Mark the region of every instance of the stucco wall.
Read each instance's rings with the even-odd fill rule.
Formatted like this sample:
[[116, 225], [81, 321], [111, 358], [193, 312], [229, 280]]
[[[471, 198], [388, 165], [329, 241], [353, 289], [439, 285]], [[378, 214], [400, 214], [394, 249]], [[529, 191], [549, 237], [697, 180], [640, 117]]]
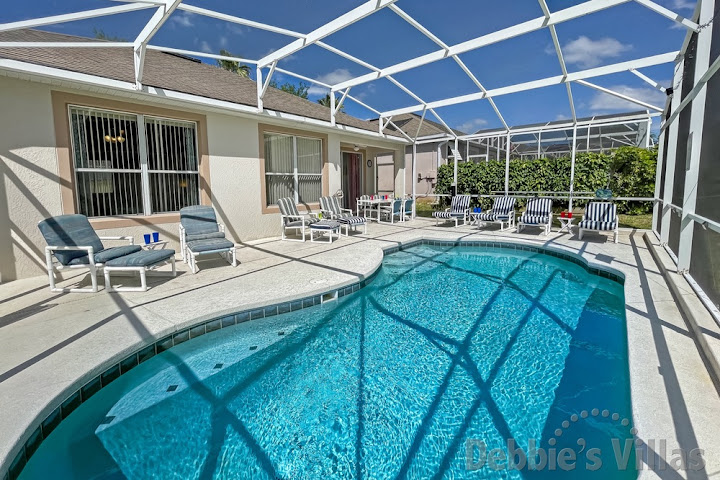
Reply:
[[16, 279], [41, 274], [44, 263], [44, 243], [36, 224], [45, 217], [61, 214], [60, 192], [51, 103], [48, 86], [2, 77], [0, 83], [0, 281], [5, 282]]
[[[0, 161], [0, 282], [45, 274], [44, 243], [36, 224], [44, 218], [65, 213], [62, 208], [51, 97], [52, 86], [46, 84], [0, 77]], [[258, 119], [187, 109], [206, 116], [209, 154], [211, 199], [232, 240], [239, 242], [280, 235], [279, 214], [262, 214]], [[341, 144], [368, 144], [368, 136], [330, 132], [317, 127], [307, 128], [301, 124], [281, 122], [285, 126], [301, 130], [322, 132], [328, 135], [328, 190], [332, 195], [341, 188]], [[137, 244], [143, 242], [143, 234], [155, 231], [170, 242], [168, 248], [178, 249], [178, 224], [174, 222], [115, 228], [98, 229], [99, 236], [133, 235]], [[370, 139], [374, 146], [367, 146], [368, 159], [381, 152], [393, 152], [396, 163], [395, 173], [396, 193], [402, 193], [403, 166], [402, 157], [403, 144]], [[62, 89], [74, 93], [90, 95], [87, 91]], [[366, 180], [372, 182], [373, 176], [366, 171]]]

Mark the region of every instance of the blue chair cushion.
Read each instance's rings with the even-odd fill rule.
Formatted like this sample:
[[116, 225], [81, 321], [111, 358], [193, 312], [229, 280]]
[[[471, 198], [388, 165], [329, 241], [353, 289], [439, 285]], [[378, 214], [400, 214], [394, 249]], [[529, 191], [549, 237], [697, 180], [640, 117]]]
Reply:
[[219, 228], [213, 207], [199, 205], [195, 206], [184, 207], [180, 211], [181, 223], [185, 230], [186, 235], [193, 235], [219, 232]]
[[157, 250], [153, 250], [141, 251], [110, 260], [106, 262], [105, 266], [110, 267], [147, 267], [170, 259], [175, 256], [175, 251], [171, 249], [161, 249]]
[[188, 242], [187, 246], [192, 252], [197, 253], [224, 250], [229, 250], [234, 248], [234, 243], [224, 238], [216, 238], [212, 239], [198, 240], [192, 242]]
[[[104, 246], [96, 233], [90, 224], [86, 216], [76, 214], [51, 217], [39, 222], [38, 226], [44, 238], [49, 246], [89, 246], [93, 247], [96, 253], [104, 250]], [[59, 251], [53, 252], [55, 256], [62, 265], [69, 265], [71, 261], [78, 258], [85, 257], [85, 261], [79, 262], [88, 264], [87, 252], [80, 250], [74, 250], [70, 251]]]
[[[141, 250], [140, 245], [122, 245], [124, 246], [113, 247], [101, 250], [100, 252], [95, 253], [94, 257], [95, 263], [105, 263], [110, 260], [118, 258], [132, 254]], [[85, 265], [89, 263], [87, 255], [83, 255], [85, 256], [73, 258], [67, 265]]]
[[189, 242], [199, 240], [203, 240], [217, 238], [225, 238], [224, 232], [216, 231], [218, 232], [214, 232], [195, 234], [189, 234], [185, 236], [186, 241]]

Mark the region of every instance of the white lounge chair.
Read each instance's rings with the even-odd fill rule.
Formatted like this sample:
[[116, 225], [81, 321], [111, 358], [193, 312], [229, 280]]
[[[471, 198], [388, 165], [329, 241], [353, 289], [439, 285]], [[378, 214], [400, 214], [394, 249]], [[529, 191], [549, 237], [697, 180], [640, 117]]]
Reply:
[[549, 235], [551, 230], [552, 214], [552, 199], [548, 198], [533, 198], [528, 200], [525, 212], [520, 217], [517, 227], [518, 234], [525, 227], [539, 227], [544, 229], [545, 235]]
[[[492, 209], [486, 213], [480, 213], [478, 216], [478, 227], [484, 222], [489, 222], [500, 223], [501, 231], [507, 229], [514, 227], [515, 223], [515, 212], [514, 208], [516, 199], [513, 197], [506, 196], [495, 198]], [[507, 227], [503, 226], [507, 223]]]
[[614, 234], [614, 243], [618, 243], [618, 224], [617, 209], [616, 205], [610, 202], [600, 202], [592, 201], [588, 203], [583, 219], [578, 224], [579, 231], [578, 239], [582, 240], [585, 231], [612, 231]]
[[[286, 198], [281, 198], [276, 202], [280, 210], [281, 218], [282, 240], [295, 241], [300, 241], [305, 242], [306, 231], [310, 224], [320, 221], [316, 214], [309, 213], [305, 214], [300, 214], [293, 199], [288, 197]], [[299, 230], [302, 239], [295, 239], [287, 238], [286, 234], [286, 230], [294, 230], [296, 234]]]
[[439, 211], [433, 212], [432, 216], [436, 219], [436, 225], [438, 224], [439, 220], [454, 221], [457, 228], [458, 224], [458, 221], [462, 219], [463, 225], [467, 224], [469, 213], [470, 195], [457, 195], [452, 198], [450, 209], [449, 208], [444, 211]]
[[345, 209], [340, 206], [338, 197], [334, 196], [329, 196], [325, 197], [320, 197], [320, 204], [323, 215], [326, 219], [335, 220], [344, 225], [345, 227], [346, 236], [349, 236], [349, 230], [352, 228], [354, 232], [357, 227], [362, 225], [364, 228], [364, 233], [367, 234], [367, 220], [364, 216], [354, 215], [352, 209]]
[[[165, 262], [172, 262], [174, 275], [174, 250], [166, 249], [151, 252], [141, 251], [140, 245], [134, 245], [132, 236], [99, 237], [90, 224], [86, 216], [78, 214], [71, 214], [51, 217], [39, 222], [38, 226], [48, 245], [45, 249], [47, 271], [51, 292], [98, 292], [97, 275], [106, 266], [112, 269], [140, 271], [142, 285], [141, 290], [146, 290], [145, 273], [146, 269]], [[90, 274], [91, 288], [57, 288], [54, 273], [64, 269], [88, 269]], [[128, 245], [106, 248], [101, 240], [120, 240], [129, 241]], [[108, 280], [106, 284], [106, 290], [113, 291]], [[126, 288], [117, 290], [139, 290]]]
[[198, 273], [197, 256], [217, 253], [227, 260], [234, 268], [237, 264], [235, 244], [231, 241], [225, 238], [225, 230], [224, 225], [218, 223], [213, 206], [190, 206], [180, 209], [180, 225], [179, 229], [181, 245], [183, 252], [183, 260], [187, 261], [193, 273]]

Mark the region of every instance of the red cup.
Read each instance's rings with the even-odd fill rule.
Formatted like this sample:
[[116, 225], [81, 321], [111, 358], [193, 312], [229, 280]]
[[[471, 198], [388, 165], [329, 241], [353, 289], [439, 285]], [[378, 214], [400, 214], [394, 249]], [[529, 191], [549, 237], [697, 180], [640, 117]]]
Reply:
[[568, 212], [567, 214], [567, 218], [572, 218], [572, 214], [573, 216], [572, 212]]
[[566, 212], [564, 211], [562, 211], [560, 215], [561, 218], [565, 218], [566, 216]]

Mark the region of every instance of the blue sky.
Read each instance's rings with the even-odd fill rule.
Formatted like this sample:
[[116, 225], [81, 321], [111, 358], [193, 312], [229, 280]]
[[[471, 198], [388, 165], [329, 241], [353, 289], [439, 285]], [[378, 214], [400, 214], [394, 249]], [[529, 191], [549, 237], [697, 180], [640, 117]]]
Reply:
[[[557, 32], [570, 72], [677, 50], [681, 47], [685, 34], [684, 28], [634, 2], [628, 3], [558, 25]], [[451, 45], [541, 16], [542, 12], [537, 0], [484, 1], [470, 0], [448, 0], [441, 2], [400, 0], [397, 4], [446, 43]], [[462, 59], [486, 88], [494, 88], [561, 74], [549, 31], [544, 29], [460, 55]], [[291, 42], [293, 38], [187, 13], [178, 10], [153, 38], [151, 44], [215, 53], [222, 48], [244, 58], [257, 59]], [[378, 67], [384, 67], [439, 49], [436, 45], [391, 11], [386, 8], [326, 38], [325, 42]], [[361, 4], [362, 0], [268, 0], [260, 2], [228, 2], [220, 0], [188, 0], [186, 3], [305, 33]], [[510, 126], [568, 118], [570, 113], [565, 87], [560, 85], [496, 98], [498, 108]], [[452, 59], [442, 61], [397, 74], [396, 78], [426, 102], [476, 92], [477, 88]], [[316, 46], [309, 46], [279, 63], [282, 68], [332, 84], [366, 73], [367, 69]], [[152, 10], [136, 12], [44, 27], [48, 30], [91, 37], [95, 28], [132, 40], [152, 14]], [[119, 4], [111, 1], [70, 0], [29, 1], [4, 4], [1, 23]], [[502, 125], [486, 100], [437, 109], [438, 114], [450, 125], [468, 132]], [[381, 111], [418, 104], [385, 78], [352, 88], [351, 94]], [[578, 116], [624, 112], [642, 108], [581, 85], [572, 85]], [[592, 82], [662, 107], [665, 96], [629, 72], [596, 78]], [[673, 65], [667, 64], [641, 70], [645, 74], [667, 86], [671, 83]], [[685, 17], [692, 17], [695, 0], [655, 0]], [[346, 112], [362, 118], [374, 117], [373, 113], [353, 102], [347, 102]], [[550, 11], [556, 11], [582, 2], [578, 0], [547, 0]], [[321, 88], [311, 88], [311, 99], [317, 99], [327, 93]], [[295, 81], [291, 77], [275, 74], [278, 82]]]

